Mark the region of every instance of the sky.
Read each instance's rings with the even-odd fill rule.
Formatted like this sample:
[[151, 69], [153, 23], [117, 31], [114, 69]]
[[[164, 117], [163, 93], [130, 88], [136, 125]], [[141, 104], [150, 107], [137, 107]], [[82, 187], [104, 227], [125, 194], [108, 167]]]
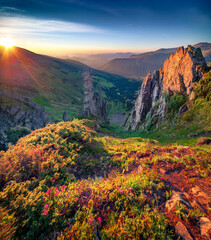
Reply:
[[200, 42], [211, 42], [211, 0], [206, 0], [128, 0], [0, 0], [0, 39], [11, 38], [15, 45], [39, 53], [62, 57], [76, 55], [79, 53], [126, 52], [141, 52], [163, 48], [183, 46]]

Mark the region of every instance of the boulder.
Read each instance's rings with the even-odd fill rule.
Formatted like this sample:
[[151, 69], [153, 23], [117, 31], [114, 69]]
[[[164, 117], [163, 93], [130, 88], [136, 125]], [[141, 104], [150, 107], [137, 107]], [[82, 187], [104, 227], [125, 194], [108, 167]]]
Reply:
[[193, 195], [198, 197], [202, 197], [208, 201], [211, 200], [211, 198], [207, 193], [203, 191], [197, 186], [193, 187], [190, 191]]
[[178, 236], [179, 234], [179, 236], [183, 238], [181, 239], [188, 240], [193, 240], [193, 239], [189, 233], [186, 227], [180, 222], [178, 222], [175, 227], [175, 231]]
[[201, 235], [204, 235], [210, 238], [208, 239], [211, 239], [211, 222], [208, 218], [204, 217], [201, 217], [199, 221], [200, 227]]
[[173, 193], [170, 199], [170, 200], [167, 201], [165, 205], [165, 207], [166, 207], [168, 211], [170, 211], [175, 207], [176, 207], [177, 204], [183, 204], [189, 208], [193, 208], [192, 207], [188, 201], [184, 200], [185, 196], [185, 195], [180, 192], [177, 192], [173, 191]]

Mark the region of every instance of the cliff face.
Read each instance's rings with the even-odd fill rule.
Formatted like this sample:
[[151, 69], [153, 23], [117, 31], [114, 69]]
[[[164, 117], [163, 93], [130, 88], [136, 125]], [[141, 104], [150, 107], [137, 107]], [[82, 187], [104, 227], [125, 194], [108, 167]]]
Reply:
[[0, 93], [1, 98], [0, 99], [0, 150], [4, 148], [4, 150], [8, 148], [9, 140], [7, 134], [10, 128], [17, 127], [25, 127], [29, 129], [33, 130], [44, 127], [50, 122], [48, 115], [45, 111], [44, 107], [40, 107], [34, 102], [31, 99], [23, 97], [17, 94], [12, 93], [6, 90], [2, 90]]
[[196, 49], [193, 47], [189, 46], [185, 49], [181, 47], [164, 62], [163, 68], [154, 72], [153, 74], [149, 73], [145, 79], [144, 79], [140, 93], [137, 99], [126, 124], [126, 129], [129, 130], [129, 129], [134, 130], [140, 128], [144, 128], [151, 119], [151, 122], [153, 118], [157, 118], [157, 125], [159, 125], [165, 117], [168, 109], [168, 105], [164, 96], [164, 93], [167, 93], [169, 97], [176, 93], [180, 93], [184, 95], [187, 95], [190, 100], [192, 97], [193, 83], [199, 81], [203, 75], [203, 68], [206, 67], [206, 62], [202, 54], [200, 48]]

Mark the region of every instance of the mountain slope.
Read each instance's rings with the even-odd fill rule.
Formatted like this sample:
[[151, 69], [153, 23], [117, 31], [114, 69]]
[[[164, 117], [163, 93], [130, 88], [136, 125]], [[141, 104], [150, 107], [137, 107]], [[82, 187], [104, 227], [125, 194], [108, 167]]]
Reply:
[[[120, 58], [114, 59], [110, 61], [106, 64], [101, 67], [100, 69], [105, 71], [123, 76], [127, 77], [136, 78], [141, 78], [141, 79], [145, 78], [147, 74], [149, 71], [153, 72], [153, 71], [162, 67], [164, 62], [171, 54], [175, 52], [177, 48], [170, 48], [168, 49], [160, 49], [156, 51], [143, 53], [137, 55], [133, 55], [128, 58]], [[192, 45], [196, 48], [201, 48], [202, 52], [204, 56], [207, 61], [211, 61], [211, 44], [209, 43], [199, 43], [195, 45]]]
[[128, 77], [139, 78], [144, 78], [149, 71], [154, 71], [154, 69], [161, 68], [163, 63], [165, 59], [169, 57], [171, 53], [175, 51], [177, 49], [161, 49], [154, 52], [149, 52], [136, 55], [133, 55], [128, 58], [122, 58], [114, 59], [109, 62], [99, 69], [104, 70], [108, 72], [117, 74]]
[[[82, 71], [87, 68], [87, 66], [74, 60], [69, 60], [67, 61], [37, 54], [21, 48], [15, 47], [10, 50], [6, 50], [2, 46], [0, 49], [0, 88], [14, 93], [31, 98], [36, 102], [45, 107], [52, 120], [60, 120], [62, 116], [63, 111], [67, 111], [70, 116], [75, 116], [77, 111], [83, 108], [83, 88]], [[134, 92], [140, 87], [140, 83], [115, 75], [93, 69], [91, 71], [93, 78], [96, 92], [99, 87], [102, 88], [102, 92], [107, 101], [110, 112], [114, 112], [118, 110], [129, 110], [131, 103], [134, 99]]]

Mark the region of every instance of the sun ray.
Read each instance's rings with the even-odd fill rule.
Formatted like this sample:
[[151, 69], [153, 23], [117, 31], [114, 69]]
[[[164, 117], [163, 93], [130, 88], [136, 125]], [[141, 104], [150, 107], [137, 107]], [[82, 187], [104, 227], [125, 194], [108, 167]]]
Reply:
[[14, 46], [14, 43], [11, 38], [5, 38], [0, 41], [0, 45], [4, 46], [6, 49], [10, 48]]

